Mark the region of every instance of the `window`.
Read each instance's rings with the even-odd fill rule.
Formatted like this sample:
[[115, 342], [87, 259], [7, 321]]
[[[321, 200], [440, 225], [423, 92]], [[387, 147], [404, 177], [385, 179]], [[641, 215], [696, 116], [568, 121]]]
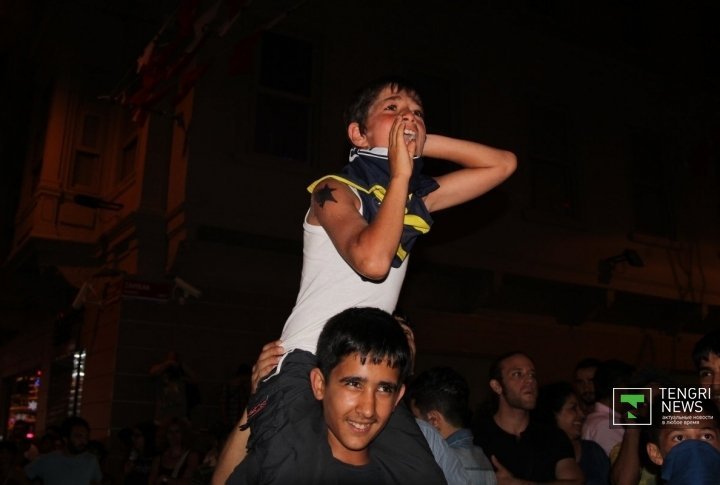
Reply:
[[85, 112], [80, 119], [81, 120], [73, 157], [70, 178], [70, 183], [73, 188], [78, 188], [97, 192], [99, 190], [100, 178], [100, 164], [102, 144], [101, 129], [102, 131], [101, 117], [97, 114]]
[[313, 56], [311, 43], [275, 33], [268, 32], [263, 35], [261, 46], [261, 56], [258, 92], [256, 104], [254, 148], [256, 152], [266, 154], [293, 161], [303, 162], [308, 160], [309, 136], [310, 136]]
[[52, 363], [50, 371], [48, 390], [48, 406], [46, 414], [46, 423], [61, 423], [66, 417], [81, 414], [81, 409], [85, 369], [86, 350], [78, 350], [70, 354], [59, 358]]
[[53, 90], [46, 86], [35, 99], [33, 106], [33, 112], [32, 133], [30, 137], [31, 141], [29, 149], [30, 157], [30, 187], [31, 193], [34, 193], [39, 183], [42, 170], [43, 160], [49, 115], [49, 108]]
[[76, 152], [73, 164], [72, 181], [71, 180], [72, 186], [93, 187], [96, 173], [99, 167], [99, 155], [78, 150]]
[[135, 164], [137, 153], [137, 138], [133, 138], [124, 146], [121, 155], [120, 162], [118, 168], [117, 181], [119, 182], [128, 178], [135, 170]]
[[119, 152], [115, 176], [115, 183], [121, 183], [133, 176], [135, 172], [137, 155], [138, 141], [138, 137], [136, 124], [132, 120], [131, 116], [129, 112], [125, 112], [122, 116], [121, 122], [120, 154]]
[[310, 116], [310, 109], [308, 105], [265, 93], [260, 93], [257, 100], [255, 148], [257, 152], [274, 155], [286, 159], [298, 161], [306, 161], [308, 152], [308, 136]]
[[80, 414], [85, 372], [85, 367], [86, 351], [84, 350], [74, 352], [73, 357], [73, 361], [72, 380], [70, 384], [69, 397], [68, 416], [75, 416]]

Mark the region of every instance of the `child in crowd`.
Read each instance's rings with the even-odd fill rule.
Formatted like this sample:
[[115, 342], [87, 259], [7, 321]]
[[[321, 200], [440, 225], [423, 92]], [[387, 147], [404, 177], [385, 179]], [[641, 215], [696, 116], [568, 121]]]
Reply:
[[[708, 485], [720, 483], [720, 417], [718, 409], [711, 400], [703, 400], [702, 406], [701, 420], [690, 426], [682, 424], [663, 424], [663, 412], [660, 405], [653, 409], [652, 424], [649, 428], [647, 450], [648, 455], [653, 462], [661, 467], [661, 477], [667, 485]], [[687, 413], [680, 415], [676, 414], [681, 422]]]

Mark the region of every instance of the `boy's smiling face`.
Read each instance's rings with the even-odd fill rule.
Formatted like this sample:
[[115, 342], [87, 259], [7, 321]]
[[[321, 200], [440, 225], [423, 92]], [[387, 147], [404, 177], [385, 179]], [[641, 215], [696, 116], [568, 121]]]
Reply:
[[416, 142], [416, 157], [422, 154], [426, 136], [426, 130], [422, 106], [416, 97], [404, 90], [393, 90], [391, 86], [386, 86], [380, 92], [374, 102], [370, 106], [365, 124], [365, 132], [360, 134], [360, 141], [353, 141], [355, 145], [361, 148], [388, 147], [391, 128], [398, 116], [402, 116], [404, 124], [405, 141], [406, 145], [413, 137]]
[[358, 465], [368, 464], [369, 459], [368, 446], [384, 427], [404, 392], [404, 386], [399, 384], [400, 369], [389, 366], [385, 360], [375, 365], [369, 355], [363, 364], [358, 353], [354, 353], [345, 357], [330, 373], [326, 381], [319, 368], [311, 371], [311, 382], [315, 398], [322, 400], [324, 418], [328, 428], [328, 441], [334, 457], [347, 464]]

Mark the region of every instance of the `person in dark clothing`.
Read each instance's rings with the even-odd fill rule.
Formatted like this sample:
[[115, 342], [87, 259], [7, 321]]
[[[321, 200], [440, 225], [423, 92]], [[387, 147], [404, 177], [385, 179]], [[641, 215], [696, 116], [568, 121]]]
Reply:
[[571, 384], [566, 382], [559, 382], [543, 386], [540, 390], [536, 409], [532, 412], [532, 417], [549, 425], [555, 425], [566, 434], [572, 445], [576, 459], [585, 477], [586, 485], [608, 485], [610, 478], [610, 461], [602, 448], [595, 442], [581, 439], [581, 433], [584, 416], [581, 410], [581, 403]]
[[409, 346], [401, 328], [387, 312], [373, 308], [351, 308], [330, 319], [323, 330], [318, 341], [317, 358], [310, 372], [310, 383], [313, 396], [318, 402], [311, 412], [301, 416], [291, 416], [293, 434], [287, 433], [282, 448], [272, 448], [265, 459], [275, 463], [275, 474], [271, 481], [266, 482], [255, 454], [251, 451], [229, 478], [228, 484], [255, 483], [334, 484], [373, 483], [381, 484], [404, 483], [402, 477], [392, 475], [393, 463], [385, 459], [393, 453], [402, 454], [405, 450], [385, 450], [380, 453], [371, 452], [370, 445], [385, 427], [396, 410], [405, 390], [404, 382], [409, 373], [411, 363]]
[[482, 421], [474, 434], [476, 443], [485, 451], [496, 469], [497, 483], [518, 483], [512, 480], [526, 480], [537, 482], [583, 483], [583, 475], [575, 459], [571, 444], [565, 435], [556, 426], [547, 426], [530, 418], [530, 412], [535, 408], [538, 394], [536, 375], [533, 361], [522, 352], [511, 352], [500, 357], [490, 366], [489, 385], [497, 397], [497, 411]]

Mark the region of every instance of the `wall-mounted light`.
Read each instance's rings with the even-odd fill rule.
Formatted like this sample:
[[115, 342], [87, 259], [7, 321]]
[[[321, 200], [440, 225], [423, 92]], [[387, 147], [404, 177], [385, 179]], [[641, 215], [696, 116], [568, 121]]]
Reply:
[[626, 263], [633, 267], [644, 267], [644, 262], [638, 253], [631, 249], [625, 249], [621, 254], [600, 260], [598, 264], [598, 282], [602, 284], [609, 284], [612, 278], [615, 266], [620, 263]]

